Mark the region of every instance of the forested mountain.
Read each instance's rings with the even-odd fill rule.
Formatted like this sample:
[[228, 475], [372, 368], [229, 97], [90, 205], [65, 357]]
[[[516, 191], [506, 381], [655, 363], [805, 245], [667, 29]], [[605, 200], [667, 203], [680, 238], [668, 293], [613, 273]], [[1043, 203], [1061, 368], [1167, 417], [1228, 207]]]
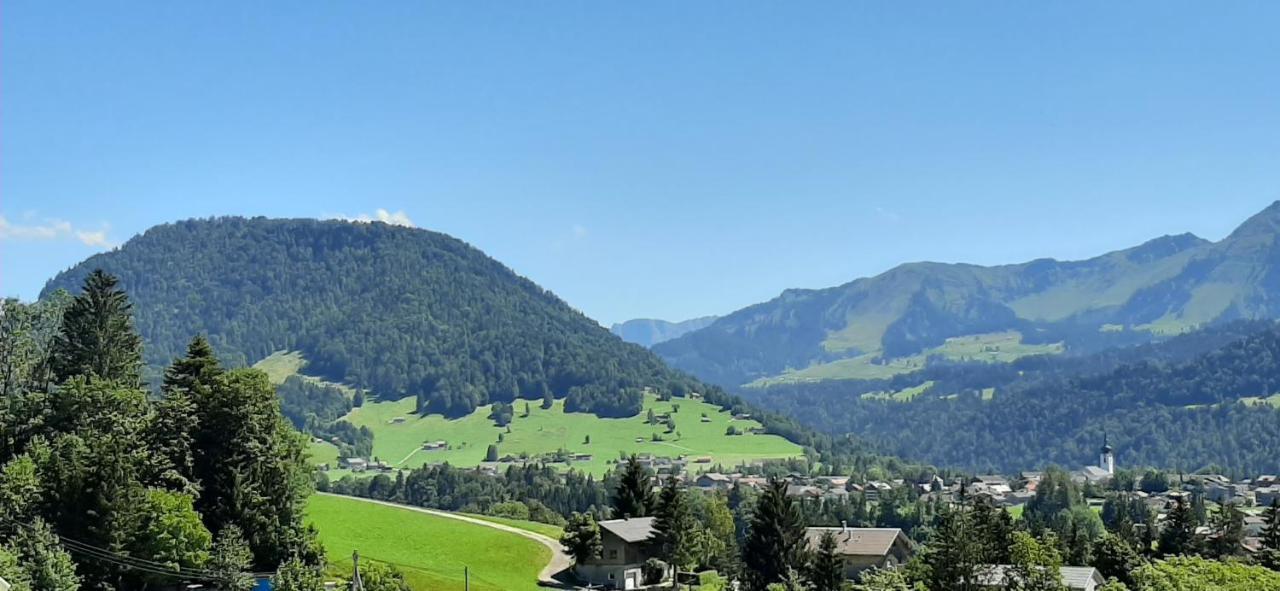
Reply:
[[137, 326], [146, 341], [146, 364], [159, 368], [181, 354], [191, 334], [204, 334], [229, 363], [245, 366], [278, 350], [299, 350], [307, 358], [309, 373], [368, 390], [381, 397], [419, 396], [425, 411], [462, 415], [487, 402], [569, 395], [574, 407], [609, 415], [638, 411], [640, 388], [671, 389], [690, 382], [643, 348], [622, 341], [550, 293], [459, 240], [438, 233], [390, 225], [335, 221], [220, 218], [186, 221], [154, 227], [115, 250], [92, 257], [48, 282], [43, 297], [59, 289], [73, 290], [91, 270], [101, 268], [117, 276], [135, 303]]
[[1238, 321], [1176, 337], [1160, 343], [1112, 350], [1081, 357], [1045, 356], [1023, 358], [1008, 364], [970, 363], [940, 365], [882, 380], [851, 380], [786, 384], [743, 390], [746, 397], [757, 404], [787, 413], [808, 424], [833, 433], [853, 432], [880, 445], [886, 451], [949, 466], [981, 470], [1014, 471], [1052, 464], [1078, 466], [1093, 463], [1099, 443], [1107, 434], [1122, 465], [1178, 468], [1189, 471], [1210, 467], [1243, 475], [1280, 470], [1280, 384], [1280, 327], [1269, 321]]
[[716, 320], [718, 316], [705, 316], [678, 322], [673, 322], [656, 319], [634, 319], [612, 325], [610, 331], [626, 341], [647, 347], [676, 338], [690, 332], [703, 328]]
[[882, 274], [826, 289], [786, 291], [776, 299], [727, 314], [706, 328], [654, 346], [654, 350], [678, 368], [723, 385], [734, 386], [804, 368], [829, 367], [833, 370], [796, 373], [796, 381], [855, 376], [839, 372], [857, 359], [869, 365], [909, 356], [932, 356], [953, 337], [1016, 331], [1023, 346], [1052, 344], [1069, 351], [1090, 351], [1121, 344], [1131, 344], [1233, 318], [1280, 318], [1280, 247], [1275, 240], [1280, 226], [1279, 201], [1253, 217], [1220, 242], [1209, 242], [1189, 234], [1160, 237], [1142, 245], [1081, 261], [1037, 260], [1021, 264], [987, 267], [962, 264], [920, 263], [905, 264]]

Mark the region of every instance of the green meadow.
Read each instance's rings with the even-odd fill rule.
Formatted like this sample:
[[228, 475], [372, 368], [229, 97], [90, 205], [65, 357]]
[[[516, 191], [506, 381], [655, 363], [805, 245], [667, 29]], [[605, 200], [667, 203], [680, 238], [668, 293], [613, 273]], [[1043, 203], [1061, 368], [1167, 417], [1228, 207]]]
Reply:
[[[395, 401], [369, 402], [345, 416], [348, 422], [374, 430], [374, 456], [400, 468], [412, 468], [428, 463], [448, 462], [458, 466], [474, 466], [484, 461], [489, 444], [497, 444], [500, 456], [540, 455], [565, 450], [574, 453], [591, 454], [591, 460], [572, 462], [572, 468], [603, 475], [622, 454], [647, 453], [657, 457], [707, 458], [708, 462], [690, 464], [692, 470], [718, 463], [728, 466], [759, 460], [800, 456], [803, 449], [779, 436], [758, 434], [725, 435], [730, 425], [744, 432], [760, 426], [755, 420], [734, 420], [730, 414], [714, 405], [691, 399], [674, 399], [668, 403], [649, 395], [639, 416], [611, 420], [584, 413], [565, 413], [562, 399], [544, 410], [538, 401], [516, 401], [514, 418], [508, 427], [497, 427], [489, 417], [491, 406], [482, 406], [468, 416], [451, 420], [438, 415], [420, 416], [414, 414], [415, 404], [413, 397]], [[646, 421], [649, 409], [660, 415], [670, 412], [677, 428], [670, 434], [664, 424], [649, 425]], [[446, 441], [447, 450], [423, 450], [423, 442]], [[652, 441], [655, 433], [664, 441]]]
[[393, 564], [405, 574], [406, 580], [415, 591], [464, 591], [464, 568], [470, 568], [470, 587], [472, 591], [532, 591], [540, 588], [537, 583], [539, 573], [551, 558], [551, 552], [544, 545], [519, 535], [463, 521], [421, 513], [408, 509], [375, 504], [356, 499], [317, 494], [310, 498], [307, 509], [307, 521], [319, 530], [319, 538], [325, 547], [332, 575], [346, 577], [351, 572], [353, 551], [359, 551], [361, 559]]

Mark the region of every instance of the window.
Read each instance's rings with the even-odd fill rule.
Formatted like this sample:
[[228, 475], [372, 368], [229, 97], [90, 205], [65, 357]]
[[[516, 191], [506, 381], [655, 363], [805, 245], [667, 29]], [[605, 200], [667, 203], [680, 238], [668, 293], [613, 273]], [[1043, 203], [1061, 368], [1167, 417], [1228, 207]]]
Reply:
[[618, 550], [616, 549], [610, 549], [609, 552], [609, 559], [616, 559], [618, 556]]
[[610, 572], [608, 575], [608, 579], [611, 580], [615, 580], [616, 578], [616, 573], [614, 573]]

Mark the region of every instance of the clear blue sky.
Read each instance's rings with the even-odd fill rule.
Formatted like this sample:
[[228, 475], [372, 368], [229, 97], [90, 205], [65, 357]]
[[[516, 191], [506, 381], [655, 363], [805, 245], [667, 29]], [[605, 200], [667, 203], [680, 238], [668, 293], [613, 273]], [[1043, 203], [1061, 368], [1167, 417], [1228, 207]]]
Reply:
[[0, 19], [0, 294], [32, 298], [50, 275], [159, 222], [222, 214], [312, 217], [402, 212], [417, 225], [464, 238], [604, 323], [640, 316], [674, 319], [724, 312], [773, 297], [785, 288], [831, 286], [912, 260], [1015, 262], [1043, 256], [1078, 258], [1187, 230], [1214, 240], [1280, 195], [1280, 3], [774, 2], [63, 2], [4, 0]]

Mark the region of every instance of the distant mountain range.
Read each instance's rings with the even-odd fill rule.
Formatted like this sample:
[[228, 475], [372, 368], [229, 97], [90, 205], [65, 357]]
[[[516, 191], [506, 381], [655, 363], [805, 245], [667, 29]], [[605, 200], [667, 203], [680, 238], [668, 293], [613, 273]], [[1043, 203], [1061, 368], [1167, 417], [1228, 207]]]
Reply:
[[706, 327], [716, 320], [718, 316], [705, 316], [678, 322], [673, 322], [656, 319], [635, 319], [613, 324], [610, 330], [624, 340], [647, 347], [679, 337], [687, 333]]
[[907, 263], [879, 275], [824, 289], [791, 289], [772, 300], [728, 314], [708, 326], [654, 346], [654, 351], [678, 368], [725, 386], [845, 378], [878, 378], [916, 369], [939, 356], [957, 360], [1009, 360], [1025, 354], [1071, 350], [1096, 350], [1111, 345], [1139, 342], [1234, 318], [1280, 318], [1280, 205], [1278, 201], [1254, 216], [1221, 241], [1211, 242], [1190, 234], [1162, 236], [1135, 247], [1080, 261], [1035, 260], [1026, 263], [987, 267], [965, 264]]

